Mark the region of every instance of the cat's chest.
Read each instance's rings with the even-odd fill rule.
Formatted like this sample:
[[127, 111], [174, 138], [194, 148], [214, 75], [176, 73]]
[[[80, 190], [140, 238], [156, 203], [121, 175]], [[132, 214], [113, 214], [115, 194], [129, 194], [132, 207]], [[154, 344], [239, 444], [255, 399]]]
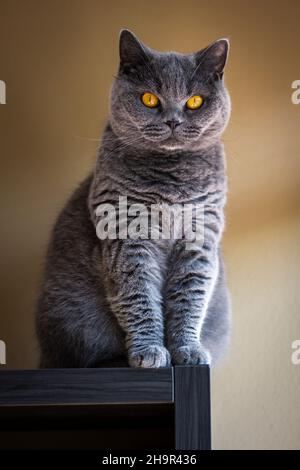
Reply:
[[113, 178], [108, 178], [103, 181], [103, 185], [102, 202], [108, 202], [108, 199], [118, 202], [120, 197], [126, 197], [129, 204], [140, 203], [148, 205], [155, 204], [161, 205], [172, 204], [184, 204], [204, 202], [209, 202], [210, 194], [222, 190], [217, 183], [214, 178], [208, 177], [192, 177], [186, 181], [182, 181], [178, 178], [170, 178], [151, 180], [139, 176], [137, 177], [124, 177], [117, 180]]

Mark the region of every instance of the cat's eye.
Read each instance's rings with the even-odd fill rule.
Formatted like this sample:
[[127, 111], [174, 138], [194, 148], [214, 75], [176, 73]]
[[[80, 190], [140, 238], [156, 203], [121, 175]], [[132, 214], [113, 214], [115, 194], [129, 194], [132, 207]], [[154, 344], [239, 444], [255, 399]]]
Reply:
[[204, 101], [202, 97], [198, 95], [195, 95], [188, 99], [188, 100], [186, 103], [187, 108], [194, 110], [199, 108], [202, 106], [203, 102]]
[[149, 92], [145, 92], [141, 97], [142, 102], [146, 107], [153, 108], [157, 107], [159, 103], [159, 100], [157, 96]]

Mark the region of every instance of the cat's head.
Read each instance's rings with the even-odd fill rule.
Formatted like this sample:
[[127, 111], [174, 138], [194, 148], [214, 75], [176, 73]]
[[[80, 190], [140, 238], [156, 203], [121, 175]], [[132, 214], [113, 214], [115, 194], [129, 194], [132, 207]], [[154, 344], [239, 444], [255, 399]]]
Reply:
[[120, 36], [120, 64], [118, 74], [113, 84], [110, 99], [110, 122], [115, 133], [121, 139], [125, 146], [130, 145], [140, 148], [148, 148], [162, 152], [169, 152], [181, 150], [196, 150], [207, 146], [216, 141], [224, 130], [228, 121], [230, 112], [230, 101], [228, 93], [224, 85], [223, 73], [228, 54], [229, 42], [225, 39], [220, 39], [209, 46], [195, 53], [185, 55], [173, 52], [162, 53], [153, 50], [142, 44], [133, 33], [127, 30], [122, 30]]

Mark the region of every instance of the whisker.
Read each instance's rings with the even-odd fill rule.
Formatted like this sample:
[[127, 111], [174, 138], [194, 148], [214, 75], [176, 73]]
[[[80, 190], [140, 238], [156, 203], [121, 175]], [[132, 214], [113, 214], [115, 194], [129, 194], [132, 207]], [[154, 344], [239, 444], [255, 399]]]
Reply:
[[100, 138], [93, 138], [82, 136], [75, 135], [72, 137], [82, 140], [94, 141], [99, 142], [100, 140]]
[[125, 139], [121, 141], [120, 142], [118, 145], [114, 146], [114, 147], [111, 151], [107, 153], [103, 153], [103, 159], [106, 160], [114, 153], [119, 151], [121, 149], [126, 149], [133, 146], [133, 144], [139, 141], [143, 140], [143, 136], [138, 136], [140, 137], [129, 139]]

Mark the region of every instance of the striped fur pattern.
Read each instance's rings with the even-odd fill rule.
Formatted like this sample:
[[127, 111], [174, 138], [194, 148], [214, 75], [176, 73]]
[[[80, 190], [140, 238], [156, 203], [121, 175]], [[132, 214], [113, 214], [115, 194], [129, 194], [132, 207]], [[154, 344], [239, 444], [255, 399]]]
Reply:
[[[223, 73], [228, 51], [228, 40], [220, 40], [195, 54], [159, 53], [145, 46], [129, 30], [122, 30], [120, 38], [120, 68], [111, 90], [109, 120], [103, 135], [94, 172], [76, 190], [61, 213], [55, 225], [48, 250], [46, 268], [37, 310], [37, 330], [41, 352], [41, 367], [95, 367], [103, 365], [128, 364], [134, 367], [164, 367], [172, 364], [214, 364], [223, 352], [228, 342], [230, 326], [230, 309], [220, 245], [224, 224], [224, 209], [227, 188], [223, 146], [220, 137], [228, 122], [230, 111], [230, 99], [224, 84]], [[97, 217], [94, 213], [99, 205], [107, 203], [117, 207], [119, 196], [127, 196], [128, 204], [143, 203], [148, 209], [153, 204], [204, 203], [204, 243], [187, 251], [184, 240], [123, 239], [99, 240], [96, 234]], [[146, 108], [139, 98], [145, 90], [154, 93], [160, 100], [159, 108]], [[195, 94], [204, 96], [204, 105], [198, 110], [188, 110], [185, 106], [186, 99]], [[166, 122], [174, 119], [179, 124], [172, 130]]]

